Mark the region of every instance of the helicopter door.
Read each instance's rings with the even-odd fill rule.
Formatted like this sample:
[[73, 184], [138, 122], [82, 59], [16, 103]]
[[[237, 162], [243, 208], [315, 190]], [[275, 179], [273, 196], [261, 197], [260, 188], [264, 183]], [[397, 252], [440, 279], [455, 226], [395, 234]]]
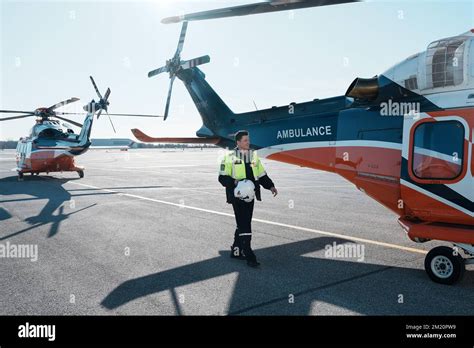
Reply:
[[20, 141], [19, 141], [17, 145], [16, 162], [17, 160], [17, 168], [22, 168], [24, 164], [25, 160], [25, 155], [26, 145], [24, 142]]
[[20, 168], [21, 166], [21, 162], [22, 144], [23, 144], [20, 140], [17, 144], [16, 153], [16, 158], [17, 168]]
[[30, 164], [28, 165], [31, 166], [31, 160], [30, 162], [31, 157], [32, 147], [32, 143], [33, 142], [29, 141], [24, 145], [26, 145], [25, 158], [30, 160], [26, 162]]
[[26, 164], [26, 159], [30, 158], [31, 156], [32, 143], [31, 142], [27, 142], [19, 141], [17, 145], [17, 155], [16, 153], [17, 167], [20, 169], [25, 168]]
[[[456, 111], [448, 112], [439, 112], [439, 116], [434, 113], [430, 114], [404, 115], [401, 175], [401, 197], [405, 214], [428, 221], [433, 220], [452, 221], [461, 223], [466, 214], [472, 218], [473, 184], [473, 179], [471, 167], [472, 157], [472, 148], [469, 139], [472, 135], [468, 124], [464, 118], [456, 115]], [[457, 218], [462, 215], [462, 220]]]

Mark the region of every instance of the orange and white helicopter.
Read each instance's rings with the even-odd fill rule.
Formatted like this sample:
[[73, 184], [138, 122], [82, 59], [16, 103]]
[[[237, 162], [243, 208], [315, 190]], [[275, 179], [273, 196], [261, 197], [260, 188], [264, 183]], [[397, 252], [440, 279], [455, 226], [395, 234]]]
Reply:
[[237, 130], [246, 129], [251, 133], [251, 147], [269, 159], [336, 173], [355, 184], [357, 188], [385, 206], [399, 216], [399, 223], [414, 242], [438, 240], [454, 243], [454, 248], [439, 245], [428, 253], [425, 260], [425, 269], [431, 279], [438, 283], [452, 284], [462, 278], [466, 263], [474, 263], [474, 164], [473, 160], [474, 114], [474, 29], [456, 36], [435, 41], [428, 45], [426, 50], [408, 58], [379, 75], [368, 79], [356, 78], [343, 96], [235, 114], [230, 109], [206, 81], [204, 73], [196, 66], [210, 61], [209, 55], [183, 62], [180, 58], [188, 21], [270, 12], [305, 7], [327, 5], [328, 1], [279, 0], [183, 15], [164, 19], [163, 24], [184, 21], [177, 50], [173, 58], [167, 61], [165, 66], [150, 72], [149, 77], [168, 71], [171, 80], [164, 117], [168, 115], [172, 84], [176, 76], [183, 81], [201, 116], [204, 125], [196, 132], [197, 138], [153, 138], [136, 129], [131, 130], [136, 138], [144, 142], [212, 143], [224, 148], [234, 147], [233, 136]]
[[[77, 115], [81, 113], [60, 112], [55, 110], [60, 107], [80, 100], [74, 97], [46, 108], [42, 107], [34, 111], [0, 110], [0, 113], [19, 113], [23, 114], [0, 119], [0, 121], [4, 121], [36, 116], [36, 123], [32, 128], [29, 136], [21, 138], [18, 142], [16, 155], [17, 171], [19, 180], [23, 179], [24, 173], [36, 174], [53, 172], [76, 171], [82, 179], [84, 175], [84, 168], [75, 164], [74, 157], [84, 153], [92, 146], [90, 137], [94, 116], [97, 111], [97, 120], [103, 111], [107, 111], [109, 103], [108, 99], [111, 92], [109, 87], [102, 98], [94, 80], [91, 75], [90, 79], [99, 98], [98, 103], [93, 100], [83, 108], [87, 113], [83, 124], [67, 119], [62, 115]], [[111, 116], [156, 117], [162, 117], [155, 115], [125, 114], [107, 114]], [[73, 125], [82, 128], [79, 134], [75, 134], [70, 124], [61, 124], [57, 119], [66, 121]], [[112, 126], [115, 131], [112, 121], [109, 117]]]

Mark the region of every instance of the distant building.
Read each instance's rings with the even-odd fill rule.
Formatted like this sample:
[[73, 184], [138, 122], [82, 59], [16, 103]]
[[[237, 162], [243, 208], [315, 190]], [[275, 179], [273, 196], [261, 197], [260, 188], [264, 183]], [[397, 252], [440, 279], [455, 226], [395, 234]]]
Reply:
[[111, 146], [109, 147], [116, 146], [127, 146], [134, 147], [135, 143], [135, 142], [130, 139], [124, 138], [111, 138], [109, 139], [91, 139], [91, 143], [92, 142], [91, 146], [96, 146], [100, 147], [104, 146]]
[[0, 141], [0, 150], [11, 149], [15, 149], [17, 145], [17, 141], [13, 141], [7, 140], [9, 141]]

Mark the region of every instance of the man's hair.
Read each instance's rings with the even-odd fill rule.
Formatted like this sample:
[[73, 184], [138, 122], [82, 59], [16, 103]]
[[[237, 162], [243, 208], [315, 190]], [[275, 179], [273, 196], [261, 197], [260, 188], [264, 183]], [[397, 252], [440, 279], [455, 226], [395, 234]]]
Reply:
[[239, 141], [241, 140], [243, 136], [248, 136], [249, 134], [249, 132], [245, 130], [239, 130], [235, 135], [235, 141]]

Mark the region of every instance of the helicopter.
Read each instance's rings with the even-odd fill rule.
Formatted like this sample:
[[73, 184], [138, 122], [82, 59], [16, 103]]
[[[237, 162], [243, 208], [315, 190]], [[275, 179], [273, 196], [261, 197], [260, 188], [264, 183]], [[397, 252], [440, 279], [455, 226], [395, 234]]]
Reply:
[[[115, 128], [109, 116], [156, 117], [162, 117], [158, 115], [128, 114], [111, 114], [107, 112], [109, 104], [110, 87], [102, 97], [92, 76], [89, 77], [99, 98], [98, 102], [93, 100], [83, 108], [87, 113], [83, 124], [77, 122], [64, 117], [64, 115], [83, 115], [83, 113], [75, 113], [55, 111], [61, 107], [79, 101], [79, 98], [74, 97], [47, 107], [40, 107], [33, 111], [0, 110], [0, 113], [12, 113], [21, 114], [0, 119], [1, 122], [29, 117], [36, 117], [36, 121], [30, 132], [29, 136], [20, 138], [16, 150], [16, 170], [19, 181], [23, 180], [25, 172], [35, 176], [41, 173], [76, 171], [80, 178], [84, 178], [84, 167], [75, 165], [74, 157], [85, 153], [91, 146], [90, 136], [95, 113], [99, 119], [103, 110], [107, 113], [114, 132]], [[81, 128], [80, 134], [76, 134], [70, 124]], [[61, 124], [59, 120], [70, 122]]]
[[166, 105], [164, 119], [168, 116], [173, 81], [177, 77], [183, 82], [201, 117], [203, 124], [194, 138], [168, 138], [152, 137], [137, 129], [131, 129], [134, 136], [142, 142], [210, 143], [226, 149], [234, 147], [233, 135], [243, 128], [251, 133], [251, 147], [262, 157], [295, 165], [336, 173], [355, 185], [358, 189], [396, 214], [400, 225], [412, 241], [420, 243], [435, 240], [448, 242], [454, 246], [438, 246], [428, 252], [424, 262], [424, 268], [430, 279], [440, 284], [454, 284], [462, 278], [466, 264], [474, 264], [474, 164], [473, 160], [474, 114], [474, 29], [458, 35], [438, 40], [429, 44], [426, 50], [413, 55], [373, 78], [355, 78], [344, 95], [235, 114], [205, 80], [205, 74], [196, 66], [210, 62], [209, 55], [182, 62], [180, 57], [189, 21], [254, 14], [340, 3], [324, 1], [287, 0], [263, 2], [182, 15], [163, 19], [162, 24], [183, 22], [177, 50], [165, 66], [149, 72], [148, 78], [168, 71], [171, 80]]

